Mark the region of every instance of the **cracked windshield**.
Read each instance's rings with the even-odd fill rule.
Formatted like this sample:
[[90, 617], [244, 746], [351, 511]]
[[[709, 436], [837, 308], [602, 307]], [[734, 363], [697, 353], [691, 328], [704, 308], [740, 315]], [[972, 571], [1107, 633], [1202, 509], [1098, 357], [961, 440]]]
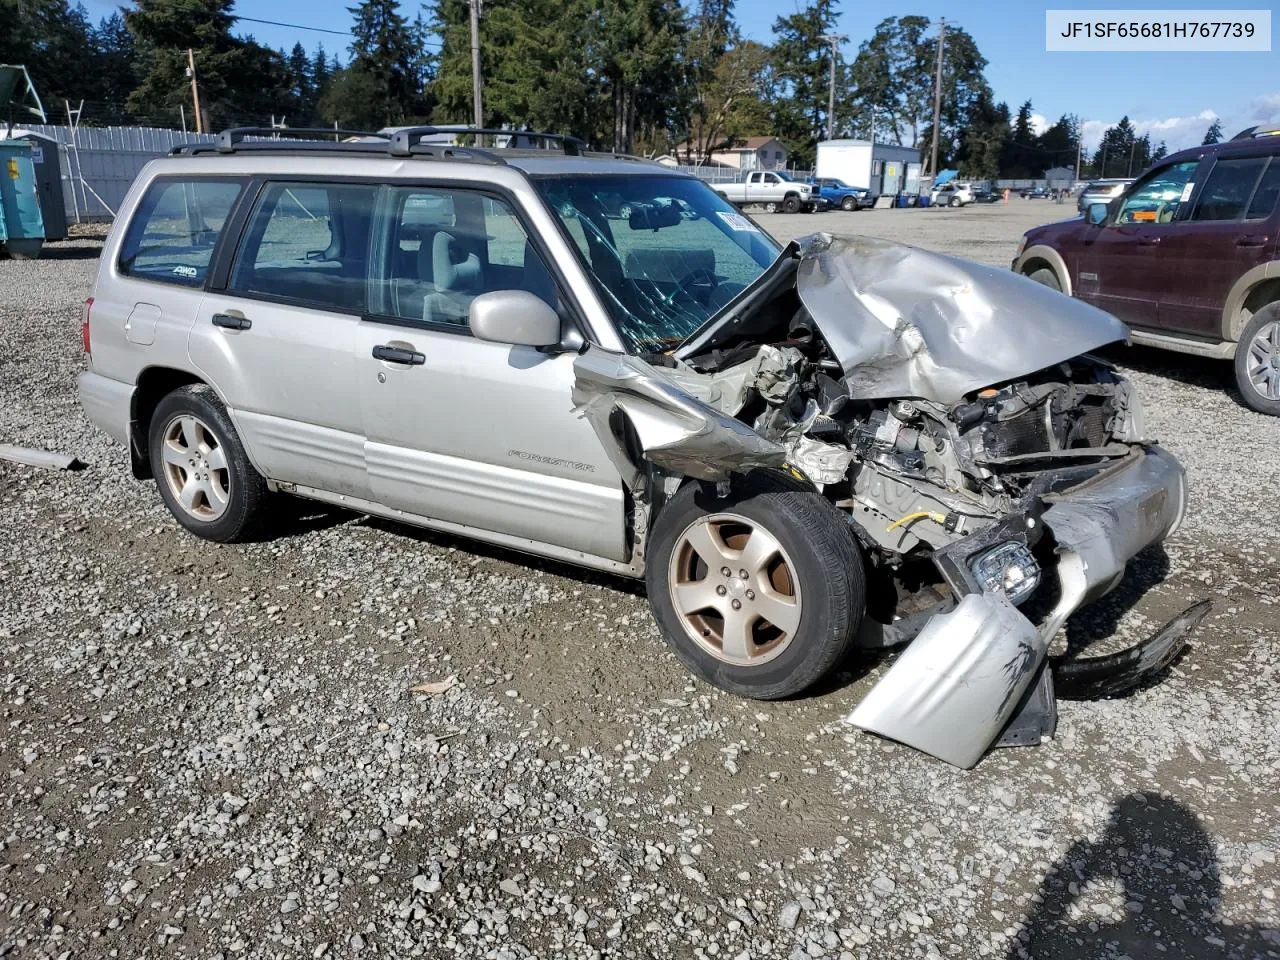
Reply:
[[545, 199], [563, 224], [593, 278], [622, 338], [635, 353], [670, 351], [743, 290], [776, 258], [781, 248], [749, 220], [700, 181], [681, 177], [626, 176], [598, 177], [561, 177], [542, 180], [539, 185]]

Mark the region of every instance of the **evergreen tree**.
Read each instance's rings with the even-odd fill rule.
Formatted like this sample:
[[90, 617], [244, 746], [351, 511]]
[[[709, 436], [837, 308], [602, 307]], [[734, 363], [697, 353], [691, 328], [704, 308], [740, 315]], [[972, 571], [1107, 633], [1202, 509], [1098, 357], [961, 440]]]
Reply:
[[794, 13], [776, 18], [774, 26], [775, 41], [772, 50], [772, 66], [778, 77], [781, 96], [774, 104], [773, 133], [786, 143], [791, 158], [797, 166], [812, 167], [818, 139], [825, 136], [831, 49], [822, 36], [833, 33], [836, 23], [838, 0], [813, 0], [807, 6]]
[[272, 113], [280, 114], [280, 104], [288, 100], [288, 73], [280, 54], [249, 39], [231, 35], [233, 0], [138, 0], [135, 8], [124, 15], [135, 40], [141, 79], [128, 98], [129, 107], [137, 114], [174, 123], [180, 104], [190, 108], [190, 82], [187, 76], [187, 50], [192, 49], [200, 87], [201, 105], [212, 126], [253, 123], [265, 125]]
[[1223, 138], [1221, 124], [1219, 119], [1215, 117], [1212, 122], [1207, 131], [1201, 145], [1212, 145], [1221, 142]]
[[346, 69], [332, 79], [325, 103], [325, 114], [345, 126], [376, 129], [385, 126], [405, 124], [421, 116], [423, 106], [414, 68], [417, 53], [408, 23], [399, 12], [396, 0], [363, 0], [360, 6], [348, 9], [355, 17], [350, 48], [352, 60]]
[[286, 60], [289, 88], [289, 99], [286, 116], [291, 126], [310, 126], [316, 111], [315, 92], [311, 59], [300, 42], [295, 44]]

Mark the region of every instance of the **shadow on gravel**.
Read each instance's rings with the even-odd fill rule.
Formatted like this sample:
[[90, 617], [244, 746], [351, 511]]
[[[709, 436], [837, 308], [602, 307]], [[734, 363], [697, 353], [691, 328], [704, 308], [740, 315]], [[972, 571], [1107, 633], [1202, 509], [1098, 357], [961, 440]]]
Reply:
[[469, 538], [409, 525], [373, 516], [363, 516], [362, 523], [367, 527], [387, 532], [396, 536], [431, 544], [441, 549], [455, 549], [460, 552], [540, 571], [551, 575], [598, 586], [640, 597], [646, 596], [643, 581], [577, 566], [520, 552]]
[[[1155, 545], [1139, 553], [1128, 565], [1120, 584], [1110, 593], [1072, 615], [1066, 624], [1067, 656], [1074, 657], [1102, 653], [1101, 645], [1115, 634], [1122, 618], [1152, 589], [1165, 581], [1170, 573], [1171, 562], [1163, 545]], [[1098, 650], [1089, 651], [1096, 644], [1100, 645]]]
[[279, 496], [274, 499], [274, 509], [269, 523], [263, 524], [257, 536], [253, 538], [255, 542], [267, 542], [295, 537], [326, 529], [356, 520], [360, 515], [350, 511], [304, 499], [286, 496]]
[[56, 243], [47, 243], [41, 248], [39, 260], [97, 260], [102, 250], [102, 243], [78, 239], [69, 241], [60, 241]]
[[[1152, 793], [1136, 793], [1116, 802], [1104, 834], [1098, 842], [1078, 840], [1058, 863], [1050, 868], [1039, 889], [1034, 910], [1025, 921], [1026, 933], [1009, 947], [1005, 960], [1096, 960], [1100, 958], [1228, 960], [1280, 957], [1280, 934], [1251, 924], [1233, 925], [1218, 918], [1222, 884], [1212, 841], [1194, 813], [1177, 801]], [[1113, 891], [1120, 893], [1126, 905], [1102, 915], [1083, 905], [1073, 911], [1074, 902], [1087, 887], [1093, 887], [1088, 904], [1114, 900]]]
[[1210, 359], [1137, 345], [1125, 346], [1106, 347], [1100, 352], [1109, 359], [1126, 367], [1156, 376], [1168, 377], [1187, 384], [1213, 390], [1234, 392], [1234, 382], [1231, 364], [1227, 361]]

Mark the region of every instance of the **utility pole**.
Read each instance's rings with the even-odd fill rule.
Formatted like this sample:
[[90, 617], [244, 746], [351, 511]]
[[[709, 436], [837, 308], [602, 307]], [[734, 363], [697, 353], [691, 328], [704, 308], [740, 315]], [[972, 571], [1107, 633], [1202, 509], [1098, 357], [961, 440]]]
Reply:
[[1132, 169], [1134, 153], [1136, 146], [1136, 138], [1132, 138], [1126, 176], [1128, 177], [1132, 177]]
[[941, 105], [941, 90], [945, 35], [945, 17], [939, 22], [938, 52], [936, 70], [930, 172], [932, 178], [936, 179], [938, 172], [938, 158], [939, 132]]
[[1075, 131], [1077, 142], [1077, 156], [1075, 168], [1075, 180], [1080, 181], [1082, 142], [1082, 125], [1077, 114], [1074, 118]]
[[194, 60], [193, 50], [188, 47], [188, 64], [187, 73], [191, 81], [191, 90], [193, 101], [196, 131], [198, 134], [204, 132], [203, 123], [203, 117], [200, 104], [198, 83]]
[[835, 84], [836, 62], [839, 44], [847, 41], [847, 36], [836, 34], [822, 35], [821, 39], [829, 45], [831, 57], [829, 81], [829, 103], [827, 123], [828, 140], [835, 140]]
[[479, 30], [480, 0], [469, 0], [471, 53], [473, 80], [473, 125], [478, 128], [483, 127], [482, 86], [481, 79]]

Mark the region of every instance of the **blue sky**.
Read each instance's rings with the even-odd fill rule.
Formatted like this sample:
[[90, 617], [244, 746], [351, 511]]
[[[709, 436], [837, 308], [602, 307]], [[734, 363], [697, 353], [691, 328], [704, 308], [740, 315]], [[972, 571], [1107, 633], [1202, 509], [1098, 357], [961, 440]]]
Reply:
[[[1280, 121], [1280, 53], [1047, 53], [1044, 48], [1044, 6], [1001, 0], [978, 5], [916, 2], [899, 9], [844, 0], [838, 30], [850, 37], [844, 53], [851, 58], [881, 18], [894, 12], [946, 18], [966, 28], [988, 60], [987, 76], [997, 97], [1015, 108], [1029, 97], [1037, 114], [1051, 122], [1064, 113], [1078, 113], [1085, 121], [1085, 146], [1094, 145], [1104, 129], [1125, 114], [1155, 142], [1164, 139], [1172, 150], [1199, 143], [1214, 114], [1220, 117], [1227, 137], [1252, 123]], [[244, 16], [346, 31], [352, 22], [346, 7], [355, 0], [238, 0], [235, 11]], [[736, 14], [746, 35], [767, 43], [775, 17], [803, 6], [800, 0], [737, 0]], [[328, 51], [341, 51], [345, 61], [348, 37], [242, 22], [242, 32], [253, 33], [260, 42], [287, 49], [300, 39], [309, 50], [321, 41]], [[83, 0], [95, 20], [116, 9], [111, 0]], [[1161, 8], [1229, 8], [1221, 3], [1177, 4], [1166, 1]], [[1153, 4], [1132, 0], [1115, 6], [1129, 9], [1154, 8]], [[413, 16], [417, 5], [401, 0], [406, 15]], [[1072, 5], [1056, 0], [1054, 9]], [[1081, 7], [1101, 7], [1096, 1]]]

